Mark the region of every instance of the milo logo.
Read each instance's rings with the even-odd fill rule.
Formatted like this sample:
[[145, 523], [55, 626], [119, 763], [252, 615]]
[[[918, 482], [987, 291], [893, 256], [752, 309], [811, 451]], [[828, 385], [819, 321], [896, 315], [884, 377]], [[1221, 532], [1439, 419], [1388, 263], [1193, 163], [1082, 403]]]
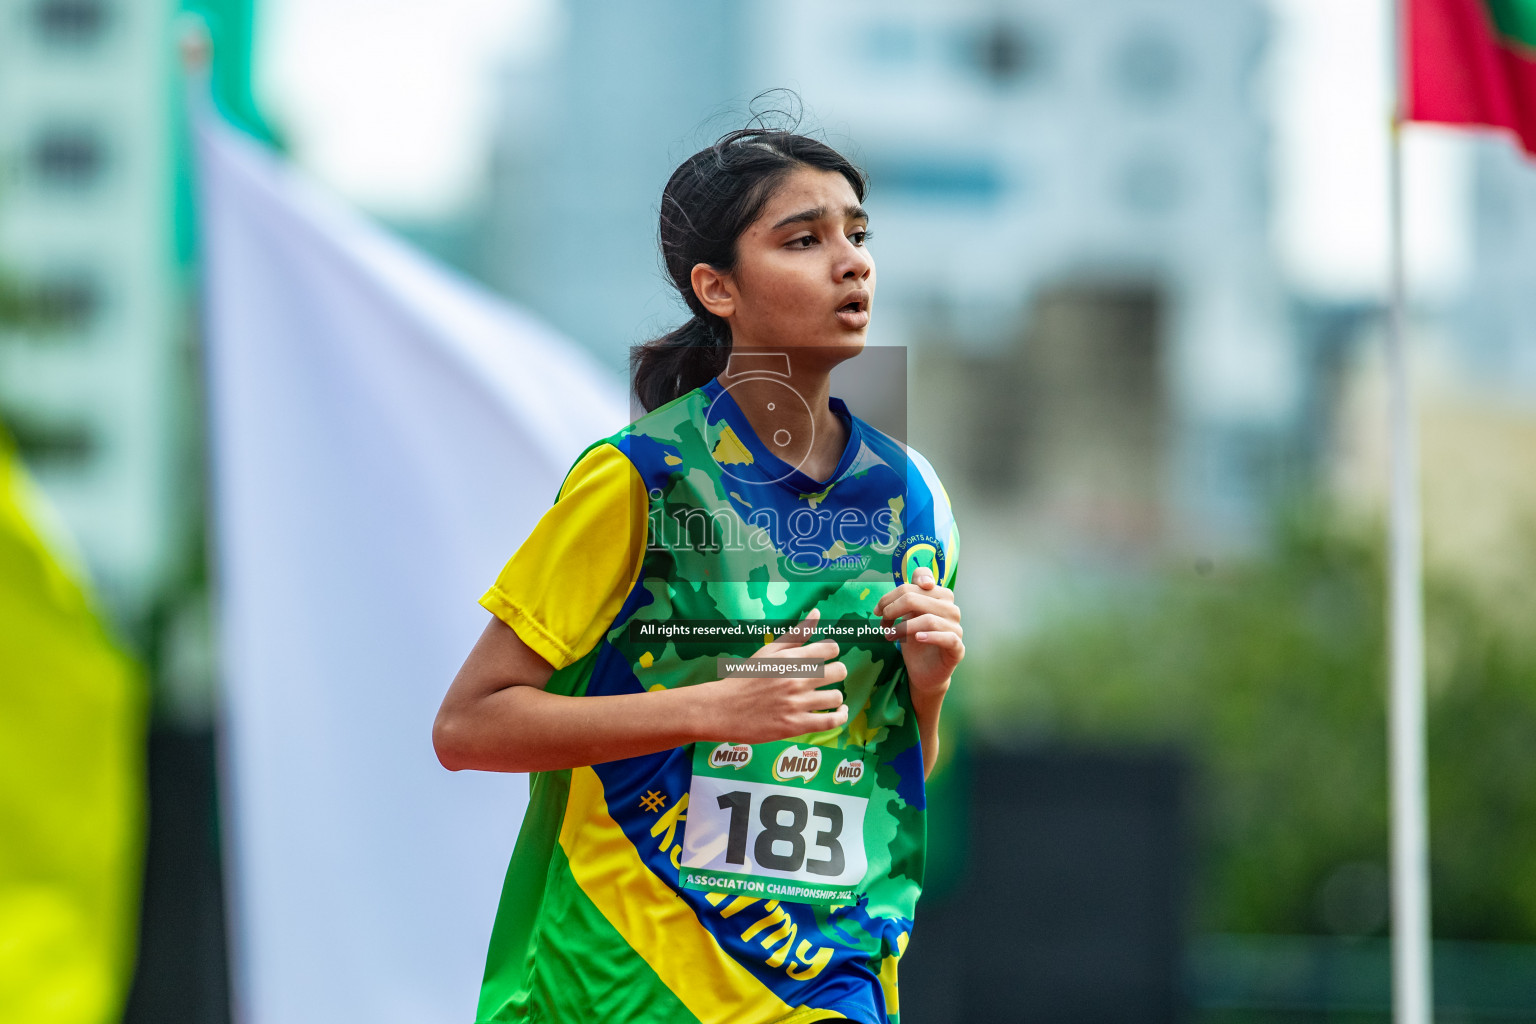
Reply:
[[773, 775], [777, 781], [786, 782], [792, 779], [800, 779], [806, 782], [813, 781], [821, 766], [821, 748], [811, 746], [800, 750], [792, 746], [780, 753], [774, 764]]
[[747, 765], [752, 760], [752, 748], [746, 744], [738, 744], [722, 743], [713, 750], [709, 757], [710, 767], [718, 769], [728, 767], [739, 770]]
[[834, 772], [833, 779], [834, 784], [844, 783], [855, 785], [861, 780], [864, 773], [864, 764], [862, 760], [855, 760], [845, 759], [839, 763]]

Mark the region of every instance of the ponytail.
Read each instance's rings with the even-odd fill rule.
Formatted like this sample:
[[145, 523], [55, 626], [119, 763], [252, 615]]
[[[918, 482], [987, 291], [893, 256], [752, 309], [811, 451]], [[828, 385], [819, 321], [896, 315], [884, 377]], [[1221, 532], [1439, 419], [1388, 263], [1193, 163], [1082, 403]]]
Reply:
[[[650, 411], [706, 383], [726, 368], [731, 347], [728, 327], [722, 320], [717, 327], [696, 314], [680, 327], [633, 350], [631, 357], [631, 373], [636, 397], [644, 409]], [[716, 321], [720, 318], [705, 314]]]

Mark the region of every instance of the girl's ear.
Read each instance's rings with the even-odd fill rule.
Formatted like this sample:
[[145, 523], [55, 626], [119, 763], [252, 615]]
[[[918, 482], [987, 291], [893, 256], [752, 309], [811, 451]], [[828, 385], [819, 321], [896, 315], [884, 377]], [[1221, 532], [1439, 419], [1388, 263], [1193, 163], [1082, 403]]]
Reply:
[[690, 277], [693, 292], [707, 311], [723, 319], [727, 319], [734, 313], [736, 298], [734, 282], [729, 272], [721, 271], [702, 261], [693, 267]]

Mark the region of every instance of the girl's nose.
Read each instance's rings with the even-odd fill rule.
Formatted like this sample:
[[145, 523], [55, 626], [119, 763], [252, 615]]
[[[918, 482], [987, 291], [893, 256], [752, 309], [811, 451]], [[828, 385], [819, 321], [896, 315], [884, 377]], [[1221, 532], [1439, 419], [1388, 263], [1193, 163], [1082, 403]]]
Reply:
[[836, 268], [837, 279], [841, 281], [854, 280], [861, 280], [867, 277], [873, 268], [873, 261], [865, 248], [845, 242], [846, 251]]

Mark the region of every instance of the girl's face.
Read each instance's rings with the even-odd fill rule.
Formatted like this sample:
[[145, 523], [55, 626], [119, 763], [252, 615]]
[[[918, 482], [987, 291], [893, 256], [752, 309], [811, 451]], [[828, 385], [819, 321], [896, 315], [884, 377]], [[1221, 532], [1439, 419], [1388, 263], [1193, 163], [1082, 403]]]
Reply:
[[734, 348], [801, 349], [797, 356], [829, 367], [862, 351], [870, 321], [875, 283], [875, 264], [865, 244], [868, 218], [848, 181], [840, 173], [801, 166], [791, 171], [768, 199], [761, 214], [737, 239], [737, 265], [725, 274], [701, 264], [693, 270], [694, 289], [705, 305], [730, 323]]

